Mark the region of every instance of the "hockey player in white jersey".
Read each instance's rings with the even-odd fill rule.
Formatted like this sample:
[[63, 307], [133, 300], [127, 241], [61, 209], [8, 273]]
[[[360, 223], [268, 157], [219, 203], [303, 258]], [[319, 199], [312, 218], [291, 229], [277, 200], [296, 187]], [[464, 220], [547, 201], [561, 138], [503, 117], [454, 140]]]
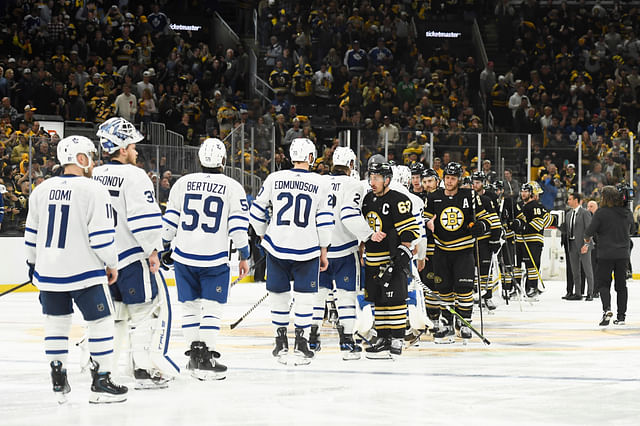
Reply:
[[358, 180], [354, 180], [350, 175], [355, 172], [356, 155], [349, 147], [336, 147], [332, 158], [333, 168], [331, 175], [326, 177], [330, 185], [329, 201], [332, 207], [335, 224], [328, 253], [329, 265], [328, 269], [320, 273], [320, 278], [309, 342], [310, 347], [317, 352], [320, 348], [320, 343], [318, 330], [322, 321], [327, 295], [334, 287], [335, 282], [338, 315], [339, 321], [337, 328], [339, 335], [341, 352], [344, 360], [360, 359], [362, 349], [353, 339], [354, 327], [356, 320], [356, 296], [360, 286], [360, 264], [358, 250], [360, 241], [366, 241], [373, 233], [361, 212], [361, 206], [363, 194], [362, 186]]
[[272, 320], [276, 336], [273, 354], [281, 362], [286, 363], [288, 350], [287, 328], [289, 324], [291, 289], [290, 279], [293, 283], [295, 326], [294, 364], [309, 364], [315, 353], [308, 347], [309, 330], [311, 325], [314, 299], [318, 290], [319, 272], [328, 269], [327, 251], [330, 243], [334, 220], [328, 182], [323, 176], [309, 172], [309, 166], [315, 163], [316, 151], [313, 142], [305, 138], [296, 138], [291, 142], [290, 155], [294, 168], [273, 173], [268, 176], [250, 210], [250, 222], [258, 235], [262, 237], [262, 245], [267, 253], [267, 277], [266, 286], [270, 296]]
[[39, 299], [44, 313], [45, 353], [50, 364], [53, 389], [60, 403], [66, 402], [66, 394], [70, 392], [66, 367], [74, 301], [87, 323], [89, 348], [92, 361], [91, 403], [121, 402], [126, 400], [127, 388], [112, 383], [110, 377], [113, 355], [113, 338], [114, 326], [111, 303], [106, 284], [113, 284], [118, 276], [114, 232], [113, 211], [107, 191], [98, 183], [86, 178], [90, 176], [93, 168], [93, 156], [96, 152], [94, 145], [88, 138], [81, 136], [70, 136], [58, 142], [57, 157], [65, 172], [61, 176], [48, 179], [35, 188], [29, 200], [29, 207], [25, 231], [25, 240], [30, 280], [40, 291]]
[[[158, 290], [166, 291], [165, 286], [155, 278], [159, 267], [158, 251], [163, 249], [161, 236], [162, 218], [152, 183], [144, 170], [136, 166], [137, 155], [136, 144], [144, 138], [131, 123], [119, 117], [114, 117], [101, 124], [97, 133], [103, 150], [110, 155], [109, 163], [95, 168], [92, 178], [103, 184], [110, 194], [115, 213], [116, 225], [115, 241], [118, 254], [119, 279], [110, 289], [116, 309], [116, 319], [116, 345], [124, 345], [121, 333], [126, 336], [127, 324], [130, 329], [131, 352], [136, 389], [168, 387], [168, 381], [180, 371], [165, 354], [170, 330], [170, 321], [158, 321], [158, 310], [170, 309], [169, 305], [159, 306]], [[163, 335], [164, 348], [155, 348], [154, 335]]]
[[185, 175], [178, 180], [171, 189], [164, 218], [162, 237], [166, 246], [171, 241], [173, 249], [170, 257], [174, 260], [178, 300], [182, 303], [183, 313], [182, 331], [190, 348], [187, 352], [190, 358], [186, 368], [199, 380], [222, 379], [226, 377], [227, 367], [216, 360], [221, 356], [215, 349], [223, 306], [227, 301], [230, 277], [228, 246], [230, 236], [240, 255], [239, 271], [241, 279], [248, 271], [249, 246], [248, 241], [248, 205], [245, 192], [241, 184], [222, 173], [227, 151], [223, 142], [215, 138], [209, 138], [203, 142], [199, 150], [199, 157], [203, 172]]

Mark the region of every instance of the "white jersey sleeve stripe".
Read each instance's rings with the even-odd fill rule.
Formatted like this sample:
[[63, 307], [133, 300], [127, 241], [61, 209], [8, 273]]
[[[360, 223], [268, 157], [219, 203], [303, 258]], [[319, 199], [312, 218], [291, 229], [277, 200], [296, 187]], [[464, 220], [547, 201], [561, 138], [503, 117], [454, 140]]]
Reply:
[[171, 221], [165, 217], [163, 217], [163, 222], [164, 222], [173, 227], [173, 228], [177, 228], [178, 226], [177, 224]]
[[229, 217], [229, 220], [237, 219], [242, 220], [248, 222], [249, 222], [249, 219], [247, 217], [236, 215], [234, 215]]
[[25, 240], [25, 245], [29, 246], [30, 247], [36, 247], [36, 243], [33, 243]]
[[177, 211], [172, 209], [168, 209], [165, 211], [165, 215], [170, 214], [175, 214], [176, 216], [180, 216], [180, 212]]
[[25, 231], [30, 233], [37, 234], [37, 231], [33, 229], [26, 227], [25, 226]]
[[319, 248], [318, 246], [305, 249], [292, 249], [281, 247], [274, 245], [269, 235], [264, 235], [263, 241], [267, 243], [277, 252], [281, 253], [299, 255], [303, 255], [312, 253], [319, 252]]
[[138, 253], [142, 253], [143, 251], [141, 247], [133, 247], [133, 248], [126, 250], [125, 251], [118, 254], [118, 260], [121, 261], [133, 255]]
[[127, 219], [128, 222], [130, 222], [142, 219], [147, 218], [161, 217], [163, 215], [160, 213], [152, 213], [150, 214], [146, 214], [133, 217]]
[[150, 226], [139, 228], [132, 230], [131, 231], [132, 234], [135, 234], [139, 232], [152, 230], [156, 229], [160, 229], [163, 227], [160, 225], [152, 225], [154, 226]]
[[355, 239], [354, 241], [349, 242], [339, 246], [330, 246], [329, 248], [329, 252], [338, 252], [358, 245], [358, 243]]
[[347, 215], [341, 217], [342, 221], [343, 220], [354, 217], [362, 216], [361, 213], [357, 213], [353, 214]]
[[251, 211], [250, 215], [252, 218], [260, 222], [265, 223], [267, 222], [266, 219], [258, 217], [252, 212]]
[[229, 234], [233, 233], [234, 232], [239, 231], [248, 232], [248, 227], [243, 227], [240, 226], [232, 228], [229, 230]]
[[114, 239], [111, 239], [111, 241], [102, 244], [92, 245], [90, 247], [95, 250], [95, 249], [99, 249], [102, 248], [107, 247], [114, 243]]
[[96, 236], [106, 234], [115, 234], [115, 230], [113, 229], [106, 229], [108, 230], [95, 231], [89, 234], [88, 236], [90, 239]]

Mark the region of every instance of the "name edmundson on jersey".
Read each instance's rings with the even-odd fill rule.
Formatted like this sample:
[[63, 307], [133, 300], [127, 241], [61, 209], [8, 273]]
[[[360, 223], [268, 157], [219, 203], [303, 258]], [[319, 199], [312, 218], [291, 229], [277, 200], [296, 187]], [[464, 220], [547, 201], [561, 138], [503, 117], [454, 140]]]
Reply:
[[293, 189], [307, 192], [316, 193], [318, 192], [318, 185], [313, 184], [308, 182], [287, 180], [285, 181], [278, 181], [274, 182], [274, 189], [289, 189], [289, 190]]
[[123, 184], [125, 179], [123, 177], [117, 176], [103, 175], [95, 176], [94, 174], [93, 179], [98, 181], [101, 183], [106, 186], [118, 187], [122, 187]]
[[226, 192], [226, 185], [221, 184], [217, 183], [202, 181], [191, 181], [187, 183], [186, 191], [193, 191], [215, 193], [224, 195]]

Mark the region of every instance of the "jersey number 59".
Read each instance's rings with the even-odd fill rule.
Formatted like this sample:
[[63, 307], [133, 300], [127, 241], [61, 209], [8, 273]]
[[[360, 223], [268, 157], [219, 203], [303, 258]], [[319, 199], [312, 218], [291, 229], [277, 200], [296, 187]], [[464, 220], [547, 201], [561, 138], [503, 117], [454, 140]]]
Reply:
[[[208, 196], [201, 204], [202, 194], [185, 194], [183, 209], [184, 214], [191, 218], [190, 223], [185, 220], [182, 221], [181, 226], [184, 231], [192, 231], [196, 229], [200, 221], [200, 212], [207, 218], [212, 218], [212, 223], [208, 223], [203, 218], [200, 228], [207, 233], [214, 233], [219, 230], [222, 214], [223, 200], [216, 196]], [[193, 208], [194, 204], [198, 208]]]

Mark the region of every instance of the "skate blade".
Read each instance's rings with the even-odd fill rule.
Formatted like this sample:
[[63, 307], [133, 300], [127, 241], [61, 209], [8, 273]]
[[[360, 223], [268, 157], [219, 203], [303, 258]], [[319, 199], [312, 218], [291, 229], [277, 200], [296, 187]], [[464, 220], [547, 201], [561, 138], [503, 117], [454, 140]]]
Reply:
[[440, 338], [434, 338], [434, 343], [439, 344], [451, 344], [455, 343], [455, 337], [451, 336], [452, 337]]
[[351, 352], [350, 352], [343, 353], [342, 358], [342, 359], [346, 361], [353, 360], [357, 360], [361, 359], [361, 353], [359, 352], [354, 352], [356, 353]]
[[96, 404], [100, 404], [119, 403], [124, 402], [128, 399], [126, 394], [119, 395], [100, 393], [96, 392], [92, 392], [89, 399], [89, 403]]
[[139, 390], [162, 389], [168, 388], [168, 380], [158, 381], [155, 382], [150, 380], [143, 380], [137, 381], [134, 385], [134, 389]]
[[368, 359], [377, 360], [393, 360], [393, 358], [389, 351], [384, 351], [382, 352], [378, 352], [374, 353], [368, 352], [365, 353], [365, 357]]
[[61, 405], [66, 404], [68, 401], [67, 397], [65, 392], [54, 392], [55, 397], [58, 404]]
[[306, 357], [302, 352], [294, 351], [293, 356], [289, 358], [291, 359], [289, 361], [295, 366], [303, 365], [307, 365], [311, 363], [312, 358]]
[[191, 376], [201, 381], [207, 381], [224, 380], [226, 377], [226, 372], [216, 372], [196, 369], [191, 372]]

